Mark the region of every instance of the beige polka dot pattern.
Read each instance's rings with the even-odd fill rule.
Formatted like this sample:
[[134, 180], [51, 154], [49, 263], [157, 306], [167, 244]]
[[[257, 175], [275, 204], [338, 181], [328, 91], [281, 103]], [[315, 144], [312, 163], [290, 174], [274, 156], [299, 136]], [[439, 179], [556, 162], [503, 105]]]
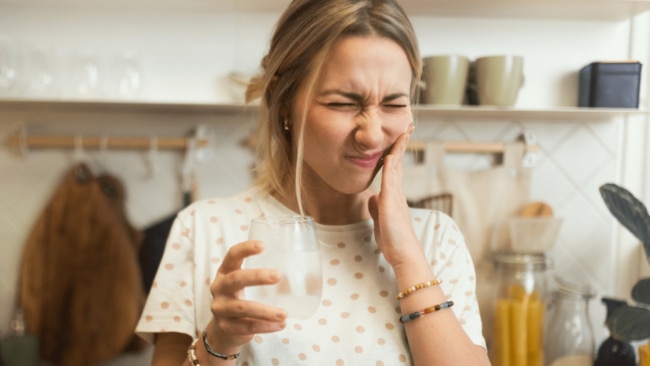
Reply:
[[[288, 319], [286, 329], [278, 332], [257, 334], [242, 350], [238, 365], [394, 365], [409, 364], [411, 359], [403, 328], [398, 319], [399, 304], [393, 295], [397, 292], [393, 271], [374, 243], [372, 221], [357, 224], [337, 227], [317, 226], [323, 265], [323, 293], [318, 312], [309, 319]], [[253, 217], [291, 214], [270, 197], [262, 196], [254, 189], [229, 198], [197, 202], [179, 214], [170, 234], [169, 245], [172, 250], [166, 251], [136, 332], [150, 339], [154, 333], [166, 330], [195, 336], [211, 319], [210, 304], [212, 297], [209, 287], [228, 249], [233, 245], [246, 240], [250, 221]], [[443, 279], [442, 290], [457, 303], [452, 309], [475, 344], [483, 345], [474, 288], [476, 282], [469, 255], [462, 237], [451, 220], [446, 216], [424, 210], [412, 210], [413, 226], [436, 276]]]

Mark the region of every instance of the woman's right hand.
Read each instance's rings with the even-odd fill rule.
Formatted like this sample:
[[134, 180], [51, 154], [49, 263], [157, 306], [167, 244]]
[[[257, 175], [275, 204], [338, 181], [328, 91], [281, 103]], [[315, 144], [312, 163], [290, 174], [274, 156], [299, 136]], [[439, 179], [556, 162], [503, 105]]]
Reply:
[[210, 287], [212, 297], [211, 310], [214, 318], [206, 328], [211, 345], [218, 353], [233, 354], [239, 352], [240, 348], [251, 340], [256, 333], [269, 333], [281, 330], [285, 327], [286, 311], [282, 308], [265, 305], [252, 301], [248, 301], [243, 298], [244, 288], [248, 286], [277, 284], [280, 277], [275, 269], [242, 269], [242, 264], [247, 257], [261, 253], [264, 247], [261, 241], [250, 240], [232, 246], [226, 254], [213, 282]]

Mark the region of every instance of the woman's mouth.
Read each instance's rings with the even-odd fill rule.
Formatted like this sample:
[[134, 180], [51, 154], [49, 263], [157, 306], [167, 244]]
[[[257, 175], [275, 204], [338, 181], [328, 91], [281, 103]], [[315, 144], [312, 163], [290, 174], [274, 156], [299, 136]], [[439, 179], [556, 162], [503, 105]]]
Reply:
[[348, 158], [353, 164], [362, 168], [370, 168], [374, 169], [377, 165], [383, 155], [383, 151], [375, 154], [370, 155], [356, 156], [351, 156]]

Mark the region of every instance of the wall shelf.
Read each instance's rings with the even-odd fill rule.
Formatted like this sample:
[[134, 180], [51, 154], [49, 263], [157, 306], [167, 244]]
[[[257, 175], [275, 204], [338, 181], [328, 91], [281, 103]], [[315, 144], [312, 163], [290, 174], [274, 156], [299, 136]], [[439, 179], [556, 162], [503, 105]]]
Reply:
[[456, 1], [442, 0], [404, 0], [402, 3], [406, 11], [414, 15], [437, 16], [495, 18], [501, 17], [508, 18], [534, 18], [586, 20], [624, 20], [639, 14], [650, 11], [650, 1], [618, 0], [491, 0], [487, 1], [475, 0], [460, 0]]
[[543, 109], [527, 109], [481, 106], [472, 106], [454, 107], [448, 108], [429, 105], [417, 105], [414, 110], [419, 119], [435, 118], [448, 119], [479, 119], [492, 120], [496, 119], [527, 120], [559, 121], [594, 122], [604, 122], [615, 118], [636, 115], [643, 115], [648, 113], [647, 111], [638, 109], [618, 108], [596, 108], [562, 107]]
[[[408, 14], [420, 16], [470, 17], [505, 17], [534, 18], [623, 20], [650, 10], [650, 0], [488, 0], [402, 0], [401, 3]], [[0, 5], [30, 5], [41, 6], [45, 5], [54, 7], [69, 6], [88, 9], [116, 9], [185, 10], [243, 12], [266, 12], [279, 13], [289, 4], [290, 0], [147, 0], [99, 0], [91, 2], [84, 0], [0, 0]]]
[[234, 115], [241, 114], [245, 112], [255, 112], [256, 106], [249, 106], [233, 104], [184, 103], [172, 102], [140, 102], [118, 101], [99, 101], [91, 100], [85, 101], [77, 100], [73, 101], [51, 100], [25, 100], [0, 100], [0, 110], [7, 111], [34, 113], [45, 113], [49, 112], [64, 113], [99, 113], [144, 114], [199, 114], [222, 115]]
[[[170, 114], [233, 115], [250, 114], [255, 113], [257, 109], [255, 105], [188, 103], [97, 101], [23, 100], [0, 100], [0, 110], [27, 113], [45, 113], [49, 112], [66, 113]], [[637, 115], [646, 115], [650, 113], [645, 110], [621, 108], [587, 108], [567, 107], [543, 109], [526, 109], [480, 106], [445, 107], [430, 105], [416, 105], [413, 110], [418, 120], [438, 119], [455, 120], [461, 119], [492, 120], [496, 119], [555, 121], [573, 121], [586, 123], [595, 122], [605, 122], [614, 118]]]

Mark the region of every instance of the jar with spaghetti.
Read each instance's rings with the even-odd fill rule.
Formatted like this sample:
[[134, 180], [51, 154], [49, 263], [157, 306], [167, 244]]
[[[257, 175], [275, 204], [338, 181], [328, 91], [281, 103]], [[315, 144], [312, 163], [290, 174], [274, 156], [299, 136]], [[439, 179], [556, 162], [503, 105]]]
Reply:
[[493, 257], [496, 283], [494, 302], [492, 306], [493, 318], [493, 341], [490, 347], [490, 358], [493, 366], [544, 366], [544, 337], [546, 302], [548, 261], [544, 253], [496, 252]]

